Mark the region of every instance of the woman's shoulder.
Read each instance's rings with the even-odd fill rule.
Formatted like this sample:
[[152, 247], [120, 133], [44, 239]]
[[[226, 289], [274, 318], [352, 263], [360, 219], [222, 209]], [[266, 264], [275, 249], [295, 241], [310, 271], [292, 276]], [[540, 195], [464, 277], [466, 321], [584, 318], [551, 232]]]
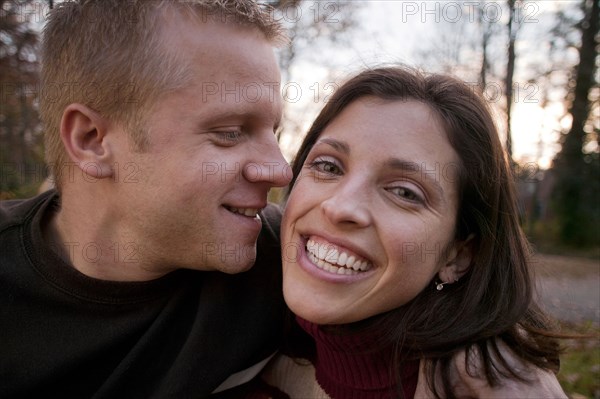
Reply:
[[[500, 341], [496, 341], [500, 354], [508, 367], [523, 379], [504, 377], [503, 375], [511, 375], [503, 364], [491, 350], [491, 355], [498, 370], [498, 384], [492, 387], [485, 378], [485, 373], [479, 350], [475, 347], [459, 351], [452, 359], [449, 378], [457, 397], [514, 398], [567, 398], [554, 373], [523, 361], [505, 344]], [[415, 398], [429, 398], [434, 396], [428, 385], [425, 371], [427, 365], [427, 361], [421, 361], [418, 384]], [[441, 388], [441, 376], [436, 374], [436, 386]], [[441, 394], [444, 389], [437, 389]]]
[[287, 394], [292, 398], [330, 399], [330, 398], [322, 389], [317, 382], [315, 375], [315, 368], [308, 360], [292, 358], [281, 354], [274, 357], [265, 368], [260, 377], [268, 384], [276, 387]]
[[[517, 379], [500, 377], [500, 382], [497, 386], [491, 387], [485, 378], [483, 366], [478, 350], [474, 347], [469, 350], [460, 350], [453, 358], [449, 377], [457, 397], [473, 398], [482, 397], [493, 399], [518, 398], [524, 398], [567, 399], [554, 373], [524, 362], [517, 356], [503, 343], [497, 341], [500, 352], [507, 365], [525, 380], [523, 381]], [[278, 388], [293, 398], [329, 399], [316, 380], [314, 367], [308, 360], [292, 358], [284, 355], [277, 355], [267, 366], [261, 375], [263, 380], [269, 384]], [[427, 399], [435, 397], [427, 382], [426, 373], [427, 361], [423, 360], [420, 364], [418, 383], [414, 399]], [[436, 375], [438, 392], [443, 395], [441, 376]], [[501, 363], [495, 362], [501, 371], [507, 371], [502, 369]]]

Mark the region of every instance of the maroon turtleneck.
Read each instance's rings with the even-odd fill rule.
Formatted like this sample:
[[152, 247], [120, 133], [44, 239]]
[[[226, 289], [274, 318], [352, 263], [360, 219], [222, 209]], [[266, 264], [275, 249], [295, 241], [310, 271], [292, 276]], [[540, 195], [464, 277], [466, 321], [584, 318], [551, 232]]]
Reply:
[[[372, 351], [376, 338], [365, 333], [341, 334], [327, 332], [320, 326], [297, 317], [298, 324], [316, 341], [317, 357], [315, 361], [316, 377], [319, 384], [328, 395], [335, 399], [394, 399], [398, 397], [397, 378], [392, 368], [393, 354], [391, 350], [383, 351]], [[403, 363], [400, 378], [405, 399], [412, 399], [416, 390], [419, 366], [419, 360]]]

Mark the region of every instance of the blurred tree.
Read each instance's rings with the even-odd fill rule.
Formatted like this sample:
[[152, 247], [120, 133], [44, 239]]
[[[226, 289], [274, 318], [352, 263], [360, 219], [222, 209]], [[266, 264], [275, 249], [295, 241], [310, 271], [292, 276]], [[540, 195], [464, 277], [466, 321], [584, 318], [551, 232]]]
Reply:
[[[512, 153], [512, 135], [510, 130], [512, 115], [511, 105], [518, 102], [535, 103], [542, 109], [548, 109], [548, 115], [554, 115], [557, 103], [563, 105], [567, 97], [568, 116], [563, 122], [572, 119], [572, 128], [562, 138], [563, 151], [556, 156], [553, 169], [544, 185], [553, 186], [552, 212], [547, 212], [548, 202], [538, 203], [534, 194], [532, 210], [544, 209], [544, 216], [556, 218], [562, 242], [574, 245], [598, 244], [600, 233], [600, 173], [598, 140], [600, 125], [600, 91], [595, 73], [598, 54], [598, 36], [597, 19], [599, 15], [597, 0], [585, 0], [547, 4], [542, 8], [538, 3], [519, 0], [507, 0], [503, 2], [485, 2], [466, 7], [463, 12], [470, 17], [474, 12], [475, 18], [464, 18], [456, 22], [441, 21], [436, 27], [439, 31], [435, 36], [435, 42], [420, 52], [427, 70], [433, 65], [444, 71], [456, 74], [467, 81], [477, 81], [485, 96], [506, 113], [500, 126], [507, 134], [505, 141], [507, 152]], [[543, 174], [527, 173], [519, 177], [527, 183], [537, 183]], [[545, 121], [540, 128], [538, 158], [542, 155], [542, 129], [553, 128], [553, 122]], [[533, 226], [537, 215], [524, 215]], [[502, 19], [490, 12], [501, 7]], [[498, 94], [500, 88], [503, 102], [498, 96], [491, 98], [490, 94]]]
[[10, 1], [0, 0], [1, 17], [0, 22], [0, 199], [33, 194], [46, 175], [43, 161], [42, 138], [40, 123], [37, 110], [37, 98], [39, 86], [38, 69], [38, 60], [36, 56], [36, 47], [38, 40], [38, 34], [31, 26], [27, 10], [35, 9], [37, 3], [32, 0]]
[[511, 161], [513, 160], [511, 121], [513, 98], [513, 81], [516, 56], [515, 45], [518, 33], [521, 26], [521, 20], [518, 16], [519, 10], [522, 6], [521, 1], [513, 0], [507, 0], [508, 12], [509, 16], [507, 24], [508, 41], [507, 52], [507, 62], [505, 84], [506, 112], [506, 150]]
[[[583, 17], [576, 27], [581, 34], [578, 48], [579, 62], [575, 68], [568, 86], [572, 89], [568, 99], [569, 103], [568, 111], [572, 118], [571, 128], [561, 137], [562, 147], [554, 160], [553, 169], [556, 179], [553, 193], [553, 203], [559, 227], [560, 238], [562, 242], [575, 246], [599, 245], [600, 213], [600, 162], [597, 142], [598, 138], [598, 79], [596, 75], [598, 54], [600, 5], [597, 0], [582, 0]], [[595, 146], [586, 147], [586, 142], [595, 142]]]
[[489, 47], [492, 38], [496, 32], [496, 23], [487, 17], [482, 3], [477, 3], [475, 6], [477, 14], [477, 24], [479, 27], [481, 34], [480, 40], [481, 50], [481, 60], [479, 76], [479, 84], [481, 91], [485, 90], [488, 81], [487, 76], [491, 68], [489, 58]]
[[493, 102], [500, 106], [500, 111], [505, 113], [505, 147], [512, 160], [511, 113], [513, 102], [514, 78], [517, 61], [516, 43], [524, 17], [522, 0], [508, 0], [504, 2], [463, 2], [463, 12], [465, 17], [458, 20], [445, 21], [435, 26], [438, 31], [433, 47], [424, 48], [419, 55], [427, 69], [431, 69], [431, 65], [437, 65], [439, 69], [446, 73], [456, 74], [468, 82], [477, 81], [478, 88]]

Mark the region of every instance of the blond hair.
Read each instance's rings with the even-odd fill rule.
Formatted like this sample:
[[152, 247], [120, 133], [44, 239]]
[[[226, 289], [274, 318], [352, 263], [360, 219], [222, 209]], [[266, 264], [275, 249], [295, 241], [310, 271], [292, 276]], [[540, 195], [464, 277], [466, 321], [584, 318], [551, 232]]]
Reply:
[[251, 0], [79, 0], [60, 3], [50, 13], [43, 35], [40, 110], [45, 129], [46, 160], [59, 188], [62, 169], [69, 160], [60, 138], [60, 123], [65, 107], [72, 103], [81, 103], [95, 110], [108, 119], [122, 123], [128, 131], [135, 149], [142, 151], [147, 146], [145, 128], [143, 124], [144, 114], [160, 94], [186, 86], [190, 78], [188, 65], [182, 61], [178, 53], [165, 51], [161, 35], [165, 12], [169, 9], [178, 11], [183, 15], [189, 15], [202, 22], [213, 21], [258, 28], [270, 42], [276, 45], [286, 40], [281, 27], [268, 9]]

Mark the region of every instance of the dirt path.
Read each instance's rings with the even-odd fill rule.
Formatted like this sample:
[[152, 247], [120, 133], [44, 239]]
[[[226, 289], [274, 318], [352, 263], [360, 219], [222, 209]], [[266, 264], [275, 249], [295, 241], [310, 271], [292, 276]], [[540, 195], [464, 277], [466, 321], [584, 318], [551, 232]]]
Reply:
[[600, 262], [593, 260], [582, 258], [537, 254], [534, 263], [536, 269], [538, 285], [538, 291], [540, 295], [542, 306], [552, 315], [563, 321], [578, 323], [591, 322], [596, 326], [600, 326]]

